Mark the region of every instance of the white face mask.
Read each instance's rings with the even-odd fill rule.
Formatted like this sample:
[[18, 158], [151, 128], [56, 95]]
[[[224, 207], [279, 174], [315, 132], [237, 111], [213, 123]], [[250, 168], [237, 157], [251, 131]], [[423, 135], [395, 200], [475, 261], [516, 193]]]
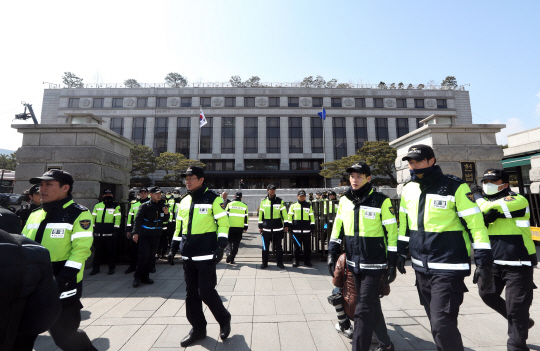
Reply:
[[179, 196], [179, 194], [174, 194], [174, 196], [173, 194], [174, 198], [178, 198]]
[[486, 195], [493, 195], [501, 191], [501, 190], [498, 189], [499, 187], [500, 186], [492, 183], [486, 183], [484, 184], [483, 185], [483, 190]]

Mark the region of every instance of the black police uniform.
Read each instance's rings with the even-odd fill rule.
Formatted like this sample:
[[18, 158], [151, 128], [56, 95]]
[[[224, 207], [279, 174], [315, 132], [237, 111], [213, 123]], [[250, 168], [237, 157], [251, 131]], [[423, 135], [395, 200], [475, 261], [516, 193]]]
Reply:
[[21, 206], [16, 212], [16, 215], [20, 217], [22, 224], [22, 228], [25, 225], [28, 218], [33, 211], [41, 207], [41, 205], [37, 205], [33, 203], [32, 203]]
[[14, 213], [8, 209], [0, 206], [0, 221], [2, 221], [2, 227], [10, 233], [20, 234], [22, 232], [21, 219]]
[[[130, 265], [124, 274], [127, 274], [135, 271], [137, 266], [138, 258], [138, 243], [133, 240], [133, 234], [129, 240], [129, 247], [130, 245], [129, 251]], [[128, 213], [128, 218], [126, 226], [126, 232], [132, 232], [135, 219], [135, 215], [132, 213], [134, 204], [133, 203], [130, 209], [130, 213]], [[148, 197], [145, 199], [140, 199], [135, 203], [140, 202], [139, 208], [143, 203], [150, 201], [150, 198]]]
[[94, 240], [93, 244], [95, 249], [93, 263], [93, 270], [91, 275], [99, 273], [101, 264], [106, 260], [109, 268], [108, 274], [113, 274], [116, 267], [116, 256], [118, 235], [120, 230], [119, 226], [121, 213], [116, 209], [119, 208], [119, 204], [112, 200], [112, 192], [107, 191], [103, 194], [111, 194], [111, 200], [107, 201], [105, 200], [97, 204], [93, 214], [94, 216]]

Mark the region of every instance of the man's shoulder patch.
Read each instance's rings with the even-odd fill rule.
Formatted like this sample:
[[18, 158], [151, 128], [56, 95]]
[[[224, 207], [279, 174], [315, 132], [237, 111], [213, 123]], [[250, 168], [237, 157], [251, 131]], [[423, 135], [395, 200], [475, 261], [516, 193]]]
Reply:
[[226, 206], [226, 204], [222, 202], [221, 205], [220, 203], [221, 208], [225, 210]]
[[82, 229], [84, 230], [88, 230], [91, 226], [91, 220], [80, 220], [79, 223]]
[[454, 175], [450, 174], [445, 174], [446, 177], [454, 181], [456, 181], [462, 183], [463, 183], [463, 180], [460, 178]]
[[475, 203], [475, 201], [474, 196], [472, 192], [468, 192], [467, 194], [466, 192], [466, 196], [471, 202]]
[[73, 207], [74, 207], [82, 211], [88, 211], [88, 208], [82, 205], [77, 203], [73, 203]]
[[391, 206], [390, 205], [389, 210], [392, 214], [393, 215], [395, 215], [395, 211], [393, 207]]
[[511, 196], [508, 196], [504, 198], [504, 201], [508, 202], [516, 200], [515, 199], [515, 198]]

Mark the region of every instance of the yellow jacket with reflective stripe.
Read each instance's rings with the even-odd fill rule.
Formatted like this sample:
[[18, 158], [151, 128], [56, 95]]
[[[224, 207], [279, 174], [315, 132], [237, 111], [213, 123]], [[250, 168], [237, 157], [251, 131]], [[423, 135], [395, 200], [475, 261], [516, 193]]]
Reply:
[[298, 201], [290, 206], [288, 214], [288, 223], [291, 230], [293, 234], [308, 234], [315, 229], [315, 222], [314, 215], [312, 207], [310, 203], [306, 201], [302, 202]]
[[259, 220], [258, 225], [259, 229], [263, 229], [263, 233], [265, 232], [282, 231], [287, 224], [288, 215], [286, 207], [284, 203], [281, 198], [275, 196], [271, 199], [267, 196], [261, 201], [259, 211]]
[[248, 225], [248, 206], [241, 201], [235, 200], [228, 203], [226, 207], [227, 212], [229, 217], [229, 223], [231, 228], [242, 228], [247, 231]]
[[118, 231], [120, 227], [121, 219], [121, 215], [120, 206], [115, 202], [110, 203], [106, 204], [103, 202], [99, 202], [101, 203], [96, 204], [92, 213], [94, 221], [94, 234], [112, 234]]

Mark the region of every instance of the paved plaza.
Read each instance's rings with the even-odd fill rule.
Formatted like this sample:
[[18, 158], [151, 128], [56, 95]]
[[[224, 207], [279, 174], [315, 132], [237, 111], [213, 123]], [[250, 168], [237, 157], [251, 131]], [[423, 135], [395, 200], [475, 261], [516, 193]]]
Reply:
[[[313, 268], [299, 267], [294, 269], [290, 262], [285, 262], [286, 270], [278, 269], [273, 262], [267, 270], [259, 269], [261, 261], [261, 241], [255, 220], [251, 218], [248, 233], [244, 235], [235, 266], [223, 262], [218, 265], [218, 292], [232, 316], [232, 333], [224, 343], [218, 338], [219, 326], [205, 305], [208, 337], [186, 349], [193, 350], [276, 351], [351, 350], [351, 340], [339, 335], [333, 327], [337, 322], [335, 310], [326, 300], [333, 287], [324, 262], [315, 261]], [[85, 274], [83, 295], [82, 328], [87, 332], [98, 350], [147, 351], [165, 351], [180, 350], [180, 340], [191, 330], [185, 315], [185, 287], [181, 262], [172, 267], [162, 261], [157, 267], [157, 273], [150, 275], [156, 282], [152, 285], [142, 285], [136, 289], [132, 287], [133, 276], [122, 274], [127, 266], [118, 266], [116, 274], [108, 277], [105, 266], [100, 274], [90, 277]], [[436, 350], [430, 331], [428, 320], [420, 304], [414, 283], [414, 272], [409, 264], [406, 275], [399, 275], [391, 287], [391, 294], [381, 300], [390, 336], [397, 350]], [[465, 279], [469, 291], [461, 307], [459, 325], [466, 350], [506, 351], [507, 329], [505, 320], [486, 306], [479, 298], [477, 288], [472, 282], [472, 276]], [[531, 309], [531, 316], [537, 324], [530, 330], [529, 347], [533, 350], [540, 350], [540, 290], [535, 290], [535, 300]], [[35, 345], [35, 351], [58, 350], [47, 333], [39, 337]], [[540, 269], [535, 271], [535, 283], [540, 282]]]

